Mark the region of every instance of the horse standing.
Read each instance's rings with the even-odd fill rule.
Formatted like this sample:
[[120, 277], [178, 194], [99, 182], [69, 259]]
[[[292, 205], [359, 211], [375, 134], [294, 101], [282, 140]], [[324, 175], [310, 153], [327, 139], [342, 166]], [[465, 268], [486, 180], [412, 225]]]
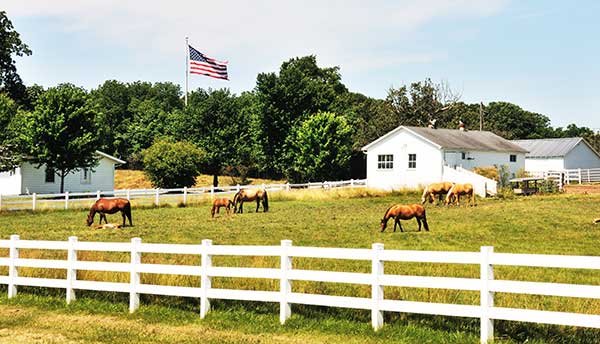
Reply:
[[[252, 201], [256, 200], [256, 212], [258, 212], [259, 206], [262, 201], [263, 212], [267, 212], [269, 207], [268, 204], [268, 198], [267, 191], [263, 189], [244, 189], [236, 193], [233, 200], [234, 208], [234, 213], [243, 213], [243, 203], [246, 201]], [[239, 205], [239, 210], [237, 209]]]
[[453, 202], [453, 198], [456, 198], [456, 204], [460, 207], [460, 195], [467, 195], [467, 205], [469, 205], [472, 201], [472, 205], [475, 206], [475, 196], [473, 186], [469, 182], [465, 184], [455, 184], [449, 191], [446, 197], [445, 204], [447, 205]]
[[231, 210], [231, 206], [233, 206], [233, 202], [227, 198], [218, 198], [220, 199], [216, 199], [213, 201], [213, 205], [211, 210], [211, 214], [214, 219], [215, 211], [218, 215], [221, 207], [225, 207], [226, 209], [227, 214], [229, 214]]
[[447, 194], [454, 184], [455, 183], [449, 182], [442, 182], [438, 183], [433, 183], [428, 185], [424, 190], [422, 197], [421, 204], [425, 204], [426, 201], [429, 201], [429, 203], [433, 203], [435, 200], [434, 196], [438, 195], [438, 201], [441, 202], [443, 201], [443, 195]]
[[90, 226], [93, 224], [96, 212], [100, 214], [100, 219], [99, 223], [101, 224], [103, 218], [106, 224], [108, 222], [105, 214], [113, 214], [120, 211], [123, 219], [123, 226], [125, 226], [126, 216], [129, 221], [131, 227], [132, 226], [131, 207], [129, 200], [121, 198], [102, 198], [98, 200], [91, 206], [90, 211], [87, 217], [87, 225]]
[[401, 232], [403, 232], [403, 229], [400, 223], [400, 220], [407, 220], [415, 217], [417, 221], [418, 225], [418, 231], [421, 231], [421, 221], [426, 231], [429, 231], [429, 227], [426, 218], [426, 212], [425, 208], [421, 205], [417, 204], [407, 205], [401, 205], [397, 204], [393, 205], [387, 209], [380, 223], [381, 233], [386, 229], [388, 220], [391, 218], [395, 218], [394, 225], [394, 233], [396, 230], [396, 226], [399, 226]]

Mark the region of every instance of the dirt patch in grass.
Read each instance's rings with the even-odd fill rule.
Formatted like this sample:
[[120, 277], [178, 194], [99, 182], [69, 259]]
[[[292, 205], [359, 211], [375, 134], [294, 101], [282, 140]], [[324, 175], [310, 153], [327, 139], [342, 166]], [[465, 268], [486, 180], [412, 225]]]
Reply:
[[600, 194], [600, 184], [580, 184], [582, 185], [576, 184], [578, 185], [566, 185], [565, 184], [564, 189], [566, 193], [575, 194]]

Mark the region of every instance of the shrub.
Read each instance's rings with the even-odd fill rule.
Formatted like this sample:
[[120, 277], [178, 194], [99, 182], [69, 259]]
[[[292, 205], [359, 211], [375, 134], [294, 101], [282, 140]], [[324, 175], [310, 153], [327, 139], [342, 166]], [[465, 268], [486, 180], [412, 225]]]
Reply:
[[493, 166], [488, 166], [484, 167], [474, 167], [473, 172], [480, 175], [493, 180], [498, 181], [499, 181], [499, 176], [497, 167]]
[[144, 165], [144, 172], [155, 187], [168, 188], [183, 187], [185, 186], [190, 187], [194, 185], [196, 176], [199, 174], [199, 167], [205, 155], [203, 150], [188, 142], [174, 142], [167, 140], [158, 140], [151, 146], [142, 152]]

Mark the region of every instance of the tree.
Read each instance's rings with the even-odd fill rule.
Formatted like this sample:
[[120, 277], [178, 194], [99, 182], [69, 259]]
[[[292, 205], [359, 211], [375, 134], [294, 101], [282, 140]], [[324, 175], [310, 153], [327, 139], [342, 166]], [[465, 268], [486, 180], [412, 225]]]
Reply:
[[310, 115], [322, 111], [328, 111], [338, 95], [345, 93], [347, 89], [341, 82], [341, 78], [338, 67], [326, 68], [320, 68], [317, 64], [315, 56], [305, 56], [287, 61], [282, 64], [278, 75], [274, 73], [262, 73], [258, 75], [255, 91], [261, 107], [260, 129], [263, 134], [263, 140], [262, 145], [266, 159], [262, 163], [264, 171], [270, 176], [278, 176], [288, 169], [289, 163], [286, 159], [287, 147], [285, 143], [293, 129]]
[[16, 167], [20, 161], [18, 153], [16, 152], [12, 143], [15, 133], [14, 129], [11, 125], [17, 113], [17, 104], [7, 96], [0, 93], [0, 128], [5, 128], [0, 131], [0, 172], [9, 171]]
[[193, 144], [185, 141], [175, 142], [168, 140], [158, 140], [142, 152], [144, 164], [144, 171], [154, 186], [163, 188], [190, 187], [195, 184], [195, 179], [200, 171], [199, 167], [204, 156], [204, 151]]
[[352, 147], [352, 129], [348, 124], [345, 118], [329, 112], [320, 112], [306, 119], [296, 130], [291, 141], [290, 161], [294, 161], [289, 173], [293, 180], [304, 181], [338, 180], [347, 176]]
[[20, 114], [19, 122], [20, 130], [16, 139], [17, 147], [31, 162], [40, 166], [44, 165], [58, 175], [61, 181], [60, 192], [64, 192], [64, 177], [78, 168], [91, 168], [97, 164], [95, 153], [98, 141], [95, 120], [98, 112], [92, 105], [85, 90], [70, 84], [62, 84], [48, 90], [40, 96], [33, 112], [24, 112]]
[[9, 94], [11, 98], [19, 102], [23, 101], [26, 97], [26, 89], [20, 77], [17, 72], [13, 55], [20, 56], [27, 55], [31, 55], [31, 51], [27, 45], [21, 41], [19, 33], [15, 31], [12, 23], [8, 18], [5, 11], [0, 11], [0, 92], [5, 92]]
[[180, 140], [186, 139], [203, 148], [206, 154], [203, 166], [204, 171], [213, 175], [213, 185], [218, 187], [218, 176], [226, 166], [235, 166], [251, 159], [253, 143], [256, 136], [250, 124], [250, 117], [245, 113], [241, 111], [240, 100], [227, 89], [209, 90], [198, 89], [190, 94], [188, 106], [182, 111], [174, 112], [171, 119], [174, 127], [174, 137]]

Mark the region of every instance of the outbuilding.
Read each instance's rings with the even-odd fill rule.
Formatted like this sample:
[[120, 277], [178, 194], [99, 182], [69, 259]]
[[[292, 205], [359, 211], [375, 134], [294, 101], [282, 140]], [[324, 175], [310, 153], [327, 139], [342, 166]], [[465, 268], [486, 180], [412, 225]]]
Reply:
[[[37, 193], [41, 194], [60, 193], [60, 179], [52, 170], [47, 169], [45, 165], [38, 167], [34, 164], [25, 161], [20, 164], [20, 166], [11, 171], [0, 173], [0, 194], [6, 195], [27, 194]], [[103, 152], [97, 151], [95, 153], [98, 159], [98, 165], [92, 168], [82, 168], [74, 171], [65, 177], [64, 184], [64, 191], [73, 192], [90, 192], [100, 190], [105, 191], [114, 189], [115, 166], [126, 162]]]
[[513, 140], [514, 143], [520, 146], [528, 151], [525, 157], [525, 170], [529, 172], [535, 172], [558, 171], [573, 169], [585, 169], [600, 168], [600, 154], [584, 139], [580, 137], [575, 137], [571, 138], [532, 139], [524, 140]]
[[524, 169], [526, 149], [489, 131], [476, 131], [399, 126], [361, 149], [367, 156], [367, 180], [370, 187], [387, 189], [418, 188], [433, 182], [449, 181], [473, 184], [478, 195], [485, 196], [491, 190], [495, 192], [496, 182], [469, 171], [476, 167], [500, 166], [505, 165], [512, 178], [519, 169]]

